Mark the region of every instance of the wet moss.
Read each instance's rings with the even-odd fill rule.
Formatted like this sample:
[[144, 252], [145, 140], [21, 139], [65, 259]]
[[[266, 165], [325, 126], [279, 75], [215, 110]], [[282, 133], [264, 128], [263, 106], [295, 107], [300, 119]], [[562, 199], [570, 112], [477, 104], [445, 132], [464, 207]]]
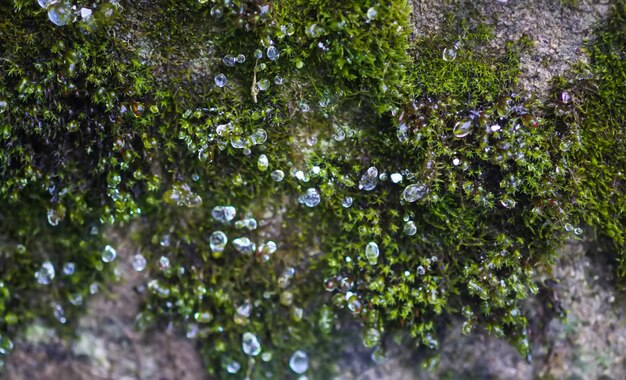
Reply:
[[[96, 3], [116, 11], [92, 25], [81, 21], [61, 27], [54, 26], [34, 1], [0, 5], [0, 36], [12, 36], [0, 51], [0, 108], [3, 150], [0, 154], [0, 201], [16, 213], [1, 212], [3, 303], [0, 334], [12, 337], [30, 320], [55, 316], [49, 305], [62, 305], [70, 320], [77, 314], [71, 304], [77, 294], [86, 299], [91, 283], [104, 285], [113, 278], [112, 265], [102, 262], [106, 225], [121, 228], [138, 225], [130, 238], [147, 261], [145, 285], [140, 289], [145, 305], [137, 320], [139, 329], [174, 326], [199, 344], [211, 375], [222, 376], [240, 366], [236, 376], [281, 378], [290, 374], [288, 359], [298, 349], [309, 353], [310, 377], [324, 378], [337, 369], [337, 351], [357, 335], [378, 355], [385, 349], [387, 335], [409, 334], [411, 343], [436, 348], [451, 319], [464, 318], [463, 332], [481, 327], [516, 344], [522, 354], [529, 354], [527, 323], [520, 302], [537, 291], [536, 271], [549, 271], [561, 242], [578, 234], [582, 221], [599, 229], [623, 248], [623, 187], [624, 149], [613, 142], [623, 141], [622, 83], [623, 34], [618, 25], [624, 9], [617, 7], [612, 20], [591, 49], [590, 78], [557, 84], [574, 95], [546, 105], [515, 93], [521, 53], [531, 45], [526, 39], [512, 42], [498, 53], [487, 49], [492, 31], [478, 20], [451, 20], [440, 35], [410, 40], [406, 1], [376, 2], [276, 1], [239, 0], [214, 2], [159, 0], [150, 5], [132, 2]], [[76, 264], [76, 272], [66, 278], [58, 275], [50, 285], [37, 284], [34, 273], [48, 261], [58, 270], [69, 261]], [[254, 332], [266, 356], [248, 356], [242, 350], [242, 335]], [[237, 216], [225, 222], [215, 206], [234, 206]], [[225, 247], [217, 246], [210, 236], [220, 230], [229, 238]], [[378, 253], [365, 254], [368, 243], [376, 243]], [[617, 107], [602, 106], [613, 98]]]

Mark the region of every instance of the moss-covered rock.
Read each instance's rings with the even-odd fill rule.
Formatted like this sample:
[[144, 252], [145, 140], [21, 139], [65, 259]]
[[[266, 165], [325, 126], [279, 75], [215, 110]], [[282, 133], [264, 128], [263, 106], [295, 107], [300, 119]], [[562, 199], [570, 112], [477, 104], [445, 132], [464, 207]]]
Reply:
[[[519, 302], [537, 291], [535, 273], [548, 271], [563, 240], [581, 234], [583, 221], [607, 235], [624, 250], [624, 106], [621, 56], [624, 52], [624, 4], [619, 2], [608, 25], [591, 48], [591, 66], [577, 70], [581, 80], [558, 83], [553, 104], [540, 104], [525, 95], [514, 94], [521, 53], [530, 46], [525, 39], [514, 41], [498, 54], [485, 49], [492, 30], [478, 20], [451, 20], [441, 35], [409, 40], [409, 4], [401, 0], [383, 3], [368, 1], [155, 1], [150, 4], [121, 1], [39, 3], [17, 0], [0, 6], [0, 36], [10, 36], [0, 51], [0, 140], [0, 202], [5, 206], [0, 214], [2, 293], [1, 354], [9, 353], [10, 339], [34, 317], [70, 323], [89, 295], [112, 279], [116, 248], [108, 246], [103, 232], [108, 224], [121, 229], [136, 221], [134, 267], [151, 275], [142, 292], [146, 305], [136, 320], [140, 329], [171, 323], [199, 343], [210, 374], [279, 378], [298, 372], [325, 379], [336, 369], [337, 347], [358, 333], [379, 358], [388, 334], [411, 335], [411, 341], [434, 349], [450, 318], [464, 317], [464, 334], [479, 326], [513, 342], [523, 354], [528, 354], [527, 323]], [[59, 7], [72, 16], [59, 21]]]

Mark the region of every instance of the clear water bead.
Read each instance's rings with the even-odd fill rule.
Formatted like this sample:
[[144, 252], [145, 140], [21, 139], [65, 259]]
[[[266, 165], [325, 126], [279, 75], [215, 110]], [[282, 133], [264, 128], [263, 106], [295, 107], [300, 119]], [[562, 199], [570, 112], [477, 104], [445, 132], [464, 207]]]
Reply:
[[132, 261], [132, 263], [131, 261], [132, 266], [135, 271], [139, 272], [143, 271], [146, 267], [147, 266], [147, 262], [146, 258], [142, 255], [138, 253], [133, 256]]
[[252, 242], [249, 238], [245, 237], [240, 237], [242, 238], [237, 238], [233, 240], [233, 245], [238, 252], [248, 255], [253, 253], [256, 249], [256, 244]]
[[[14, 344], [8, 337], [0, 335], [0, 356], [8, 356], [12, 351], [14, 347]], [[2, 365], [0, 365], [1, 369]]]
[[343, 198], [341, 203], [344, 208], [348, 208], [352, 206], [353, 202], [353, 198], [348, 196]]
[[221, 73], [217, 75], [216, 75], [214, 79], [216, 85], [221, 88], [225, 87], [227, 83], [227, 79], [225, 75]]
[[230, 55], [227, 55], [223, 57], [223, 60], [222, 60], [225, 65], [230, 67], [234, 66], [237, 62], [237, 60], [234, 56]]
[[53, 265], [50, 261], [45, 261], [47, 262], [42, 263], [40, 270], [35, 273], [35, 277], [38, 283], [42, 285], [50, 285], [56, 274], [55, 269]]
[[251, 140], [254, 145], [259, 145], [264, 143], [267, 139], [267, 132], [263, 129], [259, 128], [250, 136]]
[[375, 265], [377, 262], [379, 255], [379, 248], [376, 242], [369, 242], [366, 247], [365, 252], [365, 254], [366, 258], [370, 265]]
[[265, 154], [261, 154], [258, 159], [257, 164], [258, 169], [263, 172], [267, 170], [269, 166], [269, 162], [268, 158]]
[[116, 259], [117, 253], [115, 249], [109, 245], [106, 245], [102, 252], [101, 257], [102, 261], [106, 263], [110, 263]]
[[362, 175], [359, 184], [359, 188], [366, 191], [370, 191], [374, 189], [378, 183], [378, 168], [371, 166], [373, 167], [368, 168], [366, 172]]
[[403, 192], [402, 197], [406, 202], [412, 203], [423, 198], [427, 194], [429, 190], [425, 185], [420, 183], [410, 184], [412, 185], [407, 186]]
[[404, 225], [404, 233], [409, 236], [412, 236], [416, 234], [417, 230], [415, 223], [412, 221], [406, 221]]
[[70, 276], [75, 273], [75, 265], [73, 262], [69, 262], [64, 265], [62, 271], [64, 275], [69, 276]]
[[299, 198], [300, 203], [302, 203], [311, 208], [316, 206], [320, 203], [321, 199], [320, 195], [317, 189], [313, 188], [309, 188], [306, 193]]
[[63, 26], [69, 24], [72, 20], [72, 16], [71, 9], [72, 5], [67, 1], [63, 0], [60, 0], [49, 3], [47, 7], [49, 20], [54, 24], [58, 26]]
[[377, 10], [373, 7], [370, 7], [367, 11], [366, 15], [368, 20], [372, 20], [376, 18], [378, 14]]
[[403, 177], [402, 174], [398, 173], [394, 173], [390, 176], [392, 183], [396, 184], [402, 182]]
[[212, 217], [217, 221], [225, 224], [228, 223], [234, 219], [236, 215], [236, 209], [232, 206], [215, 206], [212, 210]]
[[457, 54], [456, 50], [453, 48], [445, 48], [443, 51], [443, 60], [447, 62], [451, 62], [452, 61], [456, 58]]
[[243, 333], [242, 342], [242, 348], [244, 353], [249, 356], [258, 356], [261, 352], [261, 346], [256, 335], [250, 332]]
[[241, 366], [239, 362], [235, 361], [229, 361], [226, 366], [226, 371], [231, 374], [235, 374], [240, 370]]
[[462, 138], [467, 136], [471, 133], [472, 125], [472, 121], [470, 120], [462, 120], [457, 122], [454, 126], [453, 131], [454, 136], [458, 138]]
[[265, 91], [269, 89], [270, 85], [270, 81], [267, 79], [261, 79], [256, 83], [256, 87], [261, 91]]
[[307, 371], [309, 364], [308, 355], [304, 352], [300, 350], [296, 350], [291, 356], [289, 360], [289, 366], [292, 371], [298, 374], [302, 374]]
[[285, 177], [285, 173], [281, 170], [275, 170], [271, 173], [271, 178], [275, 181], [277, 182], [281, 182], [284, 178]]
[[279, 58], [279, 53], [275, 46], [271, 46], [267, 48], [266, 54], [267, 58], [273, 61]]

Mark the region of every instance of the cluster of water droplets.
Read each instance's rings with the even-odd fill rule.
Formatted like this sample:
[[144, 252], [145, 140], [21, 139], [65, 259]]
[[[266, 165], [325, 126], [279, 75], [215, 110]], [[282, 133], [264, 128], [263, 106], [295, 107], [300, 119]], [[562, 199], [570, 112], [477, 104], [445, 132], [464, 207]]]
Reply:
[[98, 14], [100, 17], [109, 18], [120, 8], [117, 0], [111, 0], [99, 5], [95, 5], [91, 8], [83, 7], [78, 8], [71, 0], [37, 0], [40, 7], [44, 8], [47, 12], [50, 22], [58, 26], [63, 26], [78, 21], [86, 23], [87, 25], [94, 26], [94, 10], [100, 10]]
[[172, 188], [166, 191], [163, 196], [164, 201], [169, 204], [180, 206], [184, 206], [192, 208], [198, 207], [202, 205], [202, 198], [197, 194], [192, 191], [190, 186], [186, 183], [179, 182], [172, 184]]

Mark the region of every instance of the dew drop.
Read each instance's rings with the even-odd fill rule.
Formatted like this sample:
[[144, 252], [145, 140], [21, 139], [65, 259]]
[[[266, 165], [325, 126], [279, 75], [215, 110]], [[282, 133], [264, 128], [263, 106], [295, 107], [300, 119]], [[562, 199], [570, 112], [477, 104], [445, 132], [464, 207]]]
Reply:
[[267, 79], [260, 79], [256, 84], [257, 88], [261, 91], [265, 91], [269, 89], [270, 85], [270, 81]]
[[457, 54], [456, 50], [453, 48], [445, 48], [443, 51], [443, 60], [447, 62], [451, 62], [452, 61], [456, 58]]
[[71, 6], [70, 2], [63, 0], [50, 2], [47, 7], [49, 20], [54, 24], [58, 26], [63, 26], [68, 24], [72, 21]]
[[258, 356], [261, 352], [261, 346], [256, 335], [250, 332], [243, 333], [242, 342], [242, 349], [245, 354], [249, 356]]
[[228, 223], [234, 219], [236, 215], [236, 209], [232, 206], [215, 206], [212, 210], [212, 216], [215, 220], [224, 224]]
[[279, 53], [275, 46], [271, 46], [267, 48], [266, 55], [269, 60], [275, 61], [279, 57]]
[[296, 350], [291, 356], [289, 360], [289, 366], [292, 371], [298, 374], [302, 374], [307, 371], [309, 365], [308, 356], [306, 353], [300, 350]]
[[470, 134], [472, 125], [472, 121], [470, 120], [462, 120], [457, 122], [454, 126], [453, 131], [454, 136], [458, 138], [462, 138], [467, 136]]
[[[230, 67], [234, 66], [237, 62], [237, 60], [234, 56], [230, 55], [227, 55], [223, 57], [223, 60], [222, 60], [225, 65]], [[220, 87], [222, 87], [221, 85]]]
[[263, 129], [258, 128], [251, 136], [251, 140], [254, 145], [259, 145], [265, 143], [267, 139], [267, 132]]
[[372, 166], [372, 167], [368, 168], [366, 172], [362, 175], [359, 184], [359, 188], [366, 191], [370, 191], [374, 189], [377, 185], [378, 181], [378, 168]]
[[284, 179], [285, 175], [285, 173], [281, 170], [276, 170], [271, 173], [271, 177], [274, 181], [279, 182], [280, 182]]
[[245, 237], [240, 237], [242, 238], [237, 238], [233, 240], [233, 245], [237, 251], [243, 254], [249, 255], [255, 252], [256, 250], [256, 244], [252, 242], [249, 238]]
[[101, 257], [102, 261], [106, 263], [109, 263], [115, 260], [117, 253], [115, 249], [109, 245], [106, 245], [102, 252]]
[[404, 225], [404, 233], [409, 236], [411, 236], [415, 235], [417, 231], [416, 224], [412, 221], [406, 221]]
[[311, 208], [316, 206], [320, 203], [321, 199], [320, 195], [317, 189], [313, 188], [309, 188], [306, 193], [299, 198], [300, 202]]
[[143, 271], [146, 267], [147, 266], [147, 262], [146, 258], [142, 255], [138, 253], [133, 256], [133, 257], [131, 262], [132, 266], [135, 271], [139, 272]]
[[264, 172], [268, 169], [269, 165], [268, 157], [264, 154], [261, 154], [258, 159], [257, 164], [258, 169], [262, 172]]
[[353, 202], [353, 198], [348, 196], [346, 197], [344, 197], [341, 202], [343, 207], [346, 208], [348, 208], [352, 206]]
[[376, 18], [378, 14], [377, 10], [373, 7], [370, 7], [367, 11], [366, 15], [368, 20], [372, 20]]
[[227, 79], [225, 75], [221, 73], [217, 75], [216, 75], [214, 79], [216, 85], [221, 88], [225, 87], [227, 83]]
[[63, 266], [62, 271], [64, 275], [69, 276], [73, 275], [75, 272], [75, 264], [72, 262], [68, 262]]
[[396, 184], [402, 182], [403, 178], [402, 174], [398, 173], [394, 173], [390, 176], [392, 183]]
[[231, 374], [235, 374], [240, 370], [241, 366], [239, 362], [235, 361], [229, 361], [226, 366], [226, 371]]
[[406, 187], [402, 195], [403, 199], [407, 202], [412, 203], [425, 197], [429, 190], [424, 184], [420, 183], [415, 183], [417, 184], [412, 184]]
[[56, 274], [55, 269], [53, 265], [50, 261], [45, 261], [41, 266], [40, 270], [35, 273], [35, 277], [38, 283], [42, 285], [50, 285]]
[[374, 242], [369, 242], [366, 247], [365, 251], [365, 255], [367, 260], [370, 265], [374, 265], [377, 263], [379, 255], [379, 249], [378, 245]]

